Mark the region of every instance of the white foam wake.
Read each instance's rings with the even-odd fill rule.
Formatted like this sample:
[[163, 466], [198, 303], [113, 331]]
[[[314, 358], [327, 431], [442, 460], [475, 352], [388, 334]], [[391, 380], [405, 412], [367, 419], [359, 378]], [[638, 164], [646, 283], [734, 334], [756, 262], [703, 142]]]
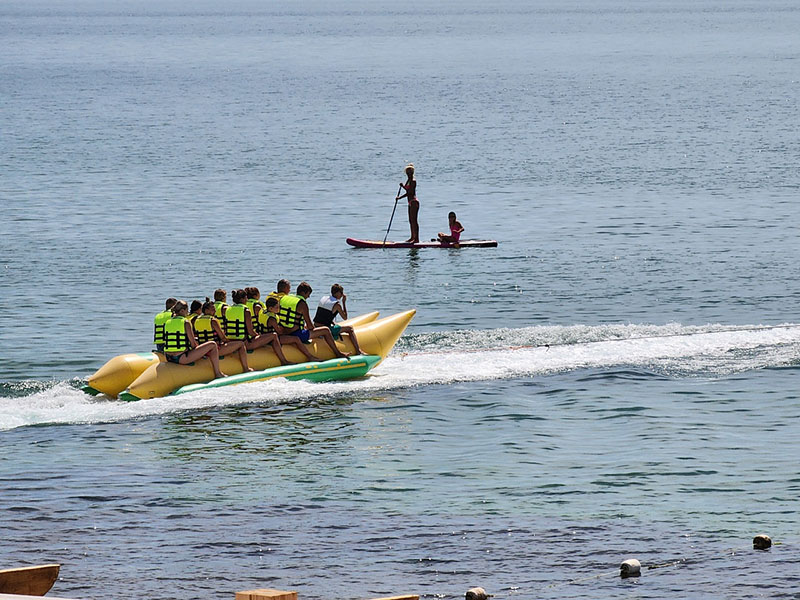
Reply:
[[675, 377], [694, 376], [717, 377], [743, 371], [794, 364], [800, 355], [800, 325], [730, 327], [719, 325], [688, 327], [669, 325], [554, 326], [496, 330], [439, 332], [406, 336], [388, 358], [365, 379], [345, 382], [317, 383], [275, 380], [130, 403], [91, 397], [65, 382], [22, 396], [0, 398], [0, 430], [37, 424], [110, 422], [220, 406], [260, 403], [277, 404], [327, 396], [370, 395], [393, 389], [446, 383], [530, 377], [588, 369], [605, 369], [623, 366]]

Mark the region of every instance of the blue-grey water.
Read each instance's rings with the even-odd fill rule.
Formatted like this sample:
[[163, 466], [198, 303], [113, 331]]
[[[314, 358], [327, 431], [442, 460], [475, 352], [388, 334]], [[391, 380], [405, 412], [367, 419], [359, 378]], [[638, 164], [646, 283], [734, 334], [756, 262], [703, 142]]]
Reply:
[[[502, 598], [796, 598], [800, 590], [799, 269], [800, 201], [800, 6], [788, 0], [530, 1], [197, 1], [6, 0], [0, 6], [0, 267], [0, 568], [54, 561], [64, 564], [52, 594], [76, 598], [231, 598], [235, 591], [260, 587], [298, 590], [302, 598], [364, 598], [414, 592], [429, 598], [455, 599], [477, 584]], [[131, 404], [86, 396], [78, 389], [87, 376], [115, 354], [150, 349], [153, 317], [167, 296], [202, 298], [216, 289], [256, 285], [267, 293], [281, 277], [311, 282], [318, 296], [336, 280], [346, 287], [351, 313], [419, 311], [392, 355], [365, 380], [323, 384], [275, 381]], [[365, 251], [348, 248], [345, 237], [383, 239], [406, 162], [416, 164], [423, 238], [447, 228], [447, 211], [456, 210], [469, 238], [499, 239], [496, 250]], [[618, 563], [635, 556], [647, 567], [640, 578], [619, 580]], [[409, 237], [401, 200], [389, 239]], [[751, 538], [767, 532], [778, 543], [765, 553], [752, 550]]]

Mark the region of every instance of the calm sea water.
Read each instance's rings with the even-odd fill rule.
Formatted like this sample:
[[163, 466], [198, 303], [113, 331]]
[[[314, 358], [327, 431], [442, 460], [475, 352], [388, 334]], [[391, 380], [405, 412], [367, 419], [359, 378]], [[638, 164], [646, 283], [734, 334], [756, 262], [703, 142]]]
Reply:
[[[795, 597], [800, 589], [798, 310], [800, 7], [789, 1], [521, 2], [195, 2], [34, 0], [0, 3], [0, 310], [5, 317], [0, 352], [0, 558], [3, 567], [55, 561], [64, 564], [53, 594], [78, 598], [231, 598], [234, 591], [256, 587], [298, 589], [302, 598], [362, 598], [406, 592], [451, 599], [480, 584], [501, 598]], [[419, 310], [393, 354], [366, 380], [328, 384], [273, 382], [129, 404], [87, 397], [77, 389], [84, 379], [115, 353], [149, 350], [153, 316], [167, 296], [202, 298], [215, 289], [256, 285], [267, 293], [281, 277], [311, 282], [317, 296], [336, 280], [345, 286], [351, 312]], [[469, 238], [497, 238], [500, 247], [486, 250], [358, 251], [345, 246], [346, 236], [383, 239], [406, 162], [417, 164], [423, 237], [445, 229], [447, 211], [456, 210]], [[637, 580], [619, 580], [617, 565], [630, 556], [651, 567]], [[766, 553], [750, 549], [757, 532], [781, 542]], [[401, 202], [389, 238], [409, 236]]]

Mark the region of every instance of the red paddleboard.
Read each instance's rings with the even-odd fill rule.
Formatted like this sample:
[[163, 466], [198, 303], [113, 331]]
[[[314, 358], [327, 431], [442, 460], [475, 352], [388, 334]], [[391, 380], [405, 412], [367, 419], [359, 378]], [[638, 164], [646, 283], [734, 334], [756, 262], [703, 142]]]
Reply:
[[408, 242], [388, 241], [384, 242], [380, 240], [364, 240], [352, 238], [347, 238], [346, 241], [348, 245], [358, 248], [452, 248], [475, 247], [497, 247], [498, 242], [494, 240], [462, 240], [456, 244], [436, 241], [413, 243]]

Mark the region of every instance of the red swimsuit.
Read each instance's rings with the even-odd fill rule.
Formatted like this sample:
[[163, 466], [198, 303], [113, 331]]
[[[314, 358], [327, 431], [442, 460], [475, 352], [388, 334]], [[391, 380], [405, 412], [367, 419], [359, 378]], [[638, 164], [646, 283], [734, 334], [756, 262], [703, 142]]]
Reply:
[[416, 194], [416, 182], [413, 182], [413, 184], [401, 184], [401, 185], [406, 192], [408, 192], [410, 187], [414, 187], [414, 193], [413, 198], [411, 195], [407, 195], [407, 199], [410, 204], [413, 201], [418, 201]]

